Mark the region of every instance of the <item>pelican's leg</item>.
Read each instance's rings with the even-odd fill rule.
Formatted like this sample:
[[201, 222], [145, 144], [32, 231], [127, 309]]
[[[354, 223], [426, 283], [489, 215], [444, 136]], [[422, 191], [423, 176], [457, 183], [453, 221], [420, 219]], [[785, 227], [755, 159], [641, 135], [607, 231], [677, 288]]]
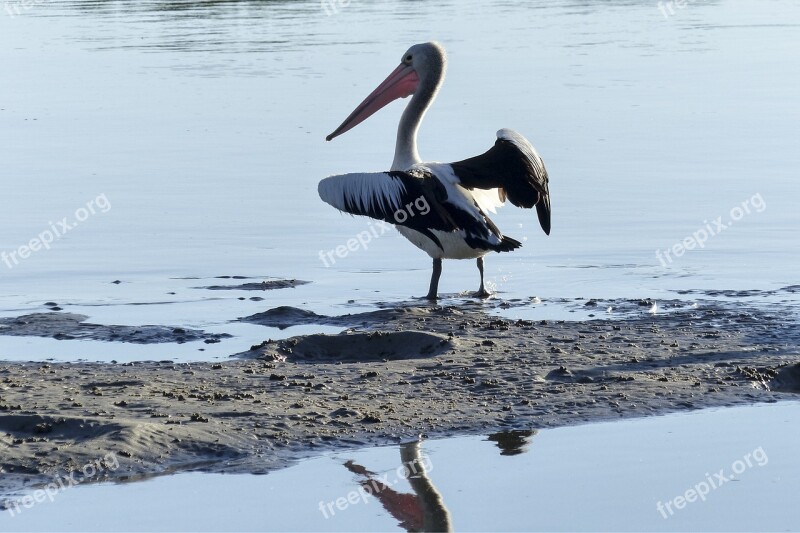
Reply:
[[438, 297], [438, 285], [442, 270], [442, 259], [438, 258], [433, 260], [433, 270], [431, 279], [429, 292], [426, 298], [430, 300], [436, 300]]
[[476, 297], [485, 298], [491, 295], [486, 289], [484, 283], [484, 258], [480, 256], [477, 260], [477, 266], [479, 270], [480, 274], [480, 285], [479, 289], [475, 294]]

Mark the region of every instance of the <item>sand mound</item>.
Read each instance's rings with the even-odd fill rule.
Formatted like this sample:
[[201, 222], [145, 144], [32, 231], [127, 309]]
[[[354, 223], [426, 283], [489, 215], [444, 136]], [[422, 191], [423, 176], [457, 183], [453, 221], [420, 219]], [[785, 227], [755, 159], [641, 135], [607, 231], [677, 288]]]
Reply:
[[282, 306], [246, 317], [240, 318], [239, 321], [282, 329], [299, 325], [326, 325], [346, 327], [358, 326], [367, 328], [393, 320], [406, 319], [422, 319], [430, 315], [433, 310], [442, 311], [437, 307], [430, 308], [412, 307], [395, 307], [360, 313], [335, 316], [321, 315], [310, 311], [288, 306]]
[[775, 391], [786, 392], [800, 393], [800, 363], [786, 366], [777, 371], [777, 375], [770, 383], [770, 388]]
[[357, 362], [412, 359], [433, 357], [453, 348], [453, 342], [443, 335], [417, 331], [384, 332], [378, 331], [367, 333], [345, 333], [338, 335], [315, 334], [276, 341], [268, 341], [238, 356], [249, 358], [261, 358], [269, 360], [286, 360], [296, 362]]

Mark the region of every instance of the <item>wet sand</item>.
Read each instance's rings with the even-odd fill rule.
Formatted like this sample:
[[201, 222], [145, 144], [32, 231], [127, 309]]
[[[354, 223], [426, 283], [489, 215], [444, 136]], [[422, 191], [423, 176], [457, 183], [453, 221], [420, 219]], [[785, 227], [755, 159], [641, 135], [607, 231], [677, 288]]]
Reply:
[[[497, 317], [497, 310], [516, 304], [495, 301], [448, 306], [411, 303], [361, 314], [332, 317], [290, 307], [276, 308], [239, 320], [283, 328], [298, 324], [328, 324], [350, 328], [339, 336], [312, 335], [265, 342], [222, 363], [0, 363], [0, 495], [42, 485], [113, 453], [121, 466], [102, 470], [96, 479], [122, 481], [181, 471], [264, 473], [310, 455], [329, 450], [402, 442], [418, 437], [490, 433], [510, 429], [532, 429], [717, 406], [795, 399], [800, 391], [800, 330], [792, 313], [778, 307], [756, 309], [721, 300], [699, 301], [695, 307], [681, 301], [661, 302], [658, 314], [647, 313], [653, 302], [582, 300], [572, 305], [600, 309], [613, 306], [627, 318], [568, 322], [514, 320]], [[35, 334], [49, 335], [84, 322], [64, 313], [49, 313], [53, 322], [39, 316]], [[4, 334], [27, 325], [6, 320]], [[133, 330], [115, 329], [119, 335], [140, 335]]]

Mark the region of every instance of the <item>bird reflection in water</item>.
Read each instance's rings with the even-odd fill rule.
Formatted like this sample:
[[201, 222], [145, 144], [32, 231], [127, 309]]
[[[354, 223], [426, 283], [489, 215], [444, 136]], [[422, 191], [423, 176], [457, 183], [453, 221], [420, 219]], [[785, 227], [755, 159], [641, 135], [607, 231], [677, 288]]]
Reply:
[[536, 430], [513, 430], [495, 433], [488, 436], [488, 440], [495, 442], [497, 446], [501, 451], [501, 455], [508, 456], [518, 455], [526, 452], [528, 447], [533, 437], [539, 432]]
[[362, 488], [372, 494], [407, 532], [452, 532], [450, 515], [440, 494], [427, 474], [430, 469], [430, 460], [427, 456], [423, 457], [420, 451], [420, 442], [416, 441], [400, 445], [402, 463], [408, 481], [415, 493], [411, 494], [397, 492], [377, 478], [377, 474], [350, 460], [344, 465], [352, 472], [365, 478], [361, 483]]
[[[451, 518], [442, 497], [434, 485], [428, 474], [432, 466], [429, 457], [422, 454], [419, 440], [400, 445], [400, 451], [403, 470], [414, 494], [402, 493], [392, 489], [386, 476], [380, 476], [351, 460], [345, 463], [345, 467], [352, 472], [364, 478], [360, 483], [363, 489], [377, 499], [407, 532], [452, 532]], [[495, 433], [488, 437], [489, 441], [495, 442], [503, 456], [511, 456], [525, 453], [533, 437], [537, 434], [537, 430], [514, 430]]]

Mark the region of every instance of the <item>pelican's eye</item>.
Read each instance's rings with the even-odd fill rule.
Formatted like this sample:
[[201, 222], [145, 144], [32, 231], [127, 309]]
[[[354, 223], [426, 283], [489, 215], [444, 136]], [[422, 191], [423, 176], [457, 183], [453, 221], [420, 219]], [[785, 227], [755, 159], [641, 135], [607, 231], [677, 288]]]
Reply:
[[413, 59], [413, 56], [410, 54], [406, 56], [405, 60], [407, 63], [411, 63]]

